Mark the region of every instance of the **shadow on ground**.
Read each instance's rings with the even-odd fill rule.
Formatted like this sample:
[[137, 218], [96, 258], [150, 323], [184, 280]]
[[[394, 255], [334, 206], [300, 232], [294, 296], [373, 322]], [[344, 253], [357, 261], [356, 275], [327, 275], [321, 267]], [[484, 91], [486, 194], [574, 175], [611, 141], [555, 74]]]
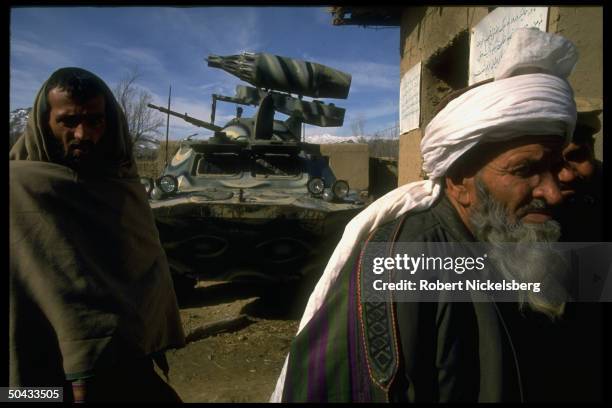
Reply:
[[298, 281], [282, 283], [258, 282], [231, 282], [209, 283], [203, 287], [197, 287], [187, 290], [183, 289], [177, 292], [177, 296], [181, 309], [203, 307], [227, 303], [250, 298], [257, 298], [252, 302], [248, 303], [240, 312], [249, 316], [264, 319], [276, 319], [299, 320], [306, 305], [309, 296], [316, 283], [313, 279], [304, 278]]

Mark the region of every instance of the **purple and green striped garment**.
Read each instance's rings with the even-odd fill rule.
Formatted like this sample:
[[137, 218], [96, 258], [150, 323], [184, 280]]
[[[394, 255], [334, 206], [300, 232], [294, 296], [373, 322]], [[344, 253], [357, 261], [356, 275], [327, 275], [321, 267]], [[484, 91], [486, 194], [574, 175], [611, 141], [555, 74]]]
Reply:
[[322, 306], [294, 340], [291, 346], [282, 402], [388, 402], [388, 392], [373, 381], [368, 366], [361, 317], [362, 310], [359, 306], [359, 274], [360, 250], [355, 249], [336, 281], [332, 286]]

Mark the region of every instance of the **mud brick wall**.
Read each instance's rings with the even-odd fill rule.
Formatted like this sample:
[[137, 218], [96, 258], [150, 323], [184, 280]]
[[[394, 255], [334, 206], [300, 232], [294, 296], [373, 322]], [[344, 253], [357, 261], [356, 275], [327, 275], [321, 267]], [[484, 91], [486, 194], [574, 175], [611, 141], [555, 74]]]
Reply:
[[369, 184], [369, 152], [367, 144], [351, 143], [342, 143], [340, 144], [322, 144], [320, 150], [322, 155], [329, 157], [329, 164], [337, 179], [346, 180], [351, 188], [359, 191], [368, 190]]
[[[422, 61], [421, 86], [420, 92], [421, 98], [420, 128], [400, 135], [398, 185], [422, 179], [421, 168], [422, 160], [419, 147], [423, 132], [440, 100], [455, 89], [459, 89], [468, 85], [470, 30], [482, 20], [495, 7], [406, 7], [402, 13], [400, 35], [400, 77], [417, 63]], [[548, 16], [548, 32], [557, 33], [567, 37], [576, 44], [579, 54], [579, 61], [569, 80], [577, 96], [596, 98], [603, 98], [603, 7], [585, 6], [583, 7], [549, 7]], [[603, 126], [603, 114], [601, 114], [602, 129], [595, 137], [595, 152], [598, 159], [603, 160], [602, 144]]]

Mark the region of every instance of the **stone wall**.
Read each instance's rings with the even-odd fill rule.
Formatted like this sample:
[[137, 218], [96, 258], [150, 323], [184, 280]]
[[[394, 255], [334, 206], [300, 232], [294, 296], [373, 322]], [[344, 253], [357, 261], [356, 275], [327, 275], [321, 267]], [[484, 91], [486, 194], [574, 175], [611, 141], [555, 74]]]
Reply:
[[[603, 99], [603, 7], [551, 7], [549, 11], [549, 32], [554, 32], [569, 38], [577, 46], [579, 53], [579, 59], [574, 71], [569, 79], [576, 96], [582, 96]], [[602, 128], [595, 136], [595, 157], [603, 162], [603, 112], [599, 116]]]

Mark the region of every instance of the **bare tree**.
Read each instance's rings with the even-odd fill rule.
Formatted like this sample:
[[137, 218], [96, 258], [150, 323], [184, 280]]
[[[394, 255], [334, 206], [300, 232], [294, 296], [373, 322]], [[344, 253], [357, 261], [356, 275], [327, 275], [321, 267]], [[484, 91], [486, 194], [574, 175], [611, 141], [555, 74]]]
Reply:
[[114, 90], [115, 97], [125, 113], [129, 129], [133, 144], [140, 142], [145, 142], [149, 144], [159, 144], [158, 138], [161, 134], [160, 127], [164, 126], [164, 118], [156, 111], [147, 107], [147, 104], [152, 101], [152, 95], [147, 91], [136, 86], [136, 82], [140, 75], [136, 69], [131, 69], [119, 82]]

